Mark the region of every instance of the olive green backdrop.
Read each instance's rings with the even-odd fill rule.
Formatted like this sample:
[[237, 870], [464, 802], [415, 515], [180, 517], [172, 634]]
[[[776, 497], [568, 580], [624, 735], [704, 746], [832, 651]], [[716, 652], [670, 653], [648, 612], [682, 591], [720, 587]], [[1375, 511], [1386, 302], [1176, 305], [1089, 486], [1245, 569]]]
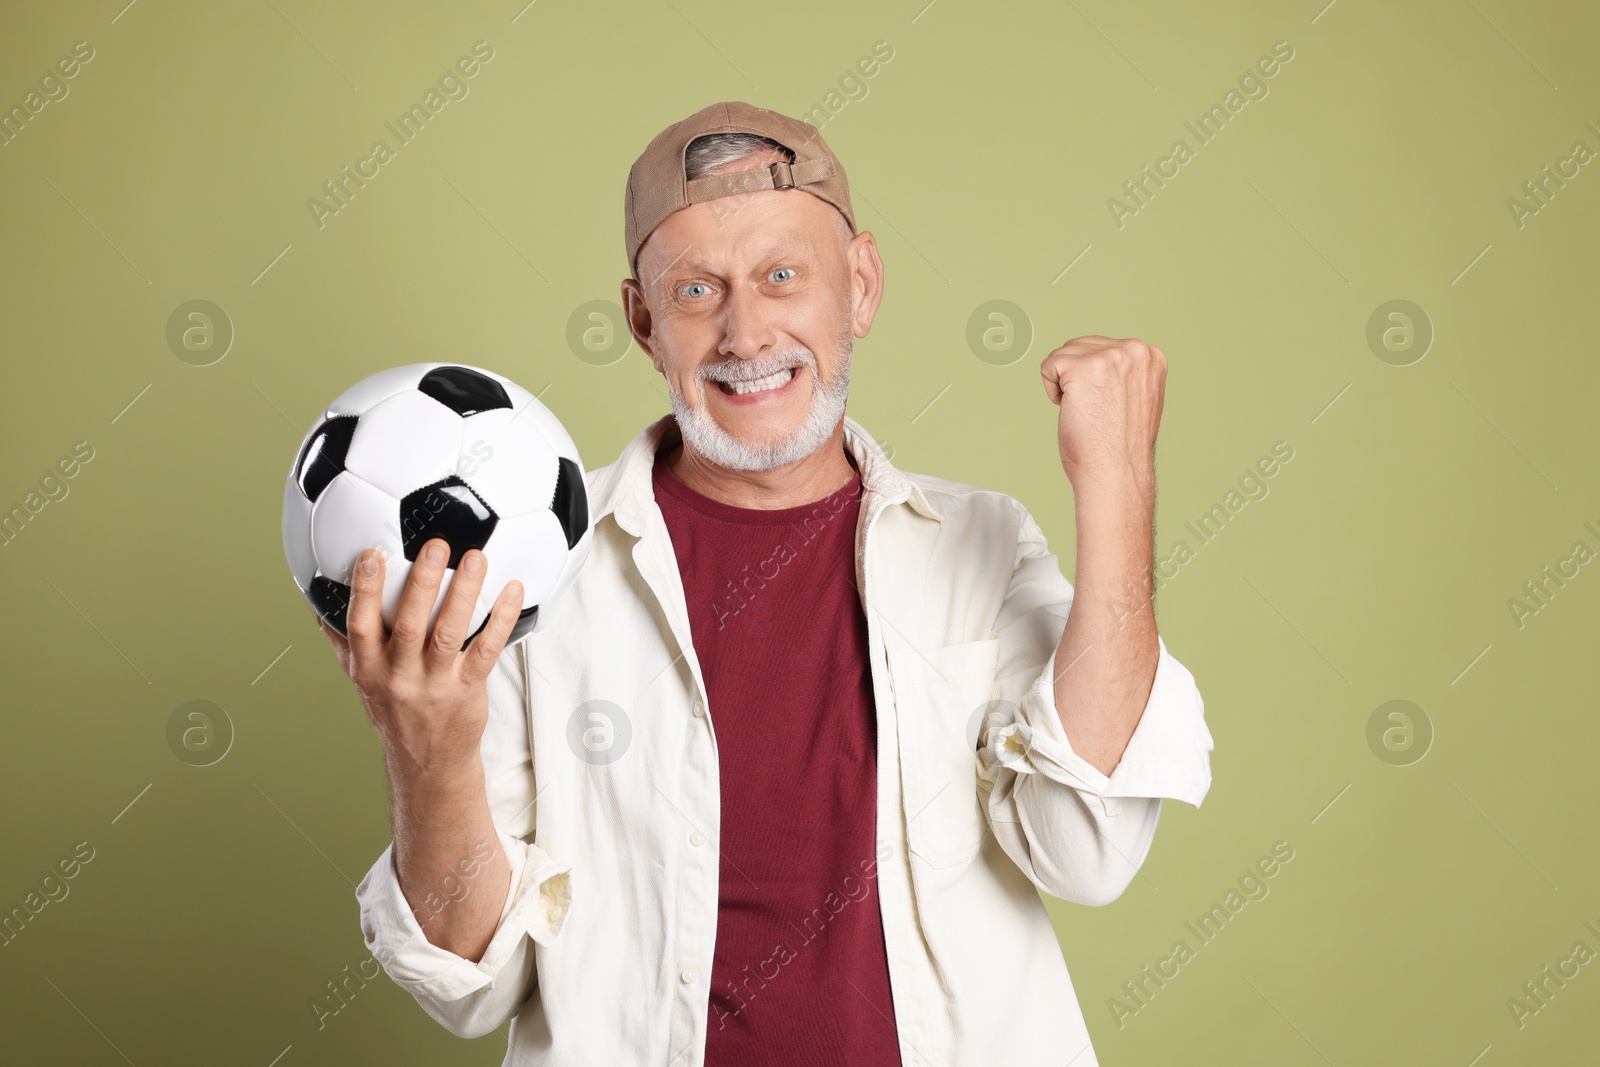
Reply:
[[[1101, 910], [1048, 902], [1104, 1064], [1571, 1064], [1594, 1061], [1600, 1030], [1600, 828], [1595, 701], [1600, 493], [1595, 457], [1600, 12], [1580, 2], [1529, 7], [1500, 0], [1185, 4], [898, 2], [580, 4], [550, 0], [394, 6], [99, 0], [78, 5], [7, 5], [0, 29], [0, 105], [22, 107], [0, 148], [1, 508], [22, 507], [0, 553], [5, 614], [0, 913], [27, 912], [0, 949], [0, 1062], [99, 1064], [498, 1064], [504, 1032], [470, 1044], [451, 1037], [384, 977], [333, 1001], [327, 984], [366, 966], [352, 888], [388, 841], [385, 785], [375, 736], [289, 577], [279, 541], [280, 492], [293, 450], [321, 404], [379, 367], [430, 359], [481, 363], [543, 394], [596, 468], [668, 407], [659, 379], [606, 319], [624, 271], [620, 209], [627, 167], [654, 132], [712, 101], [733, 98], [812, 117], [850, 170], [860, 224], [878, 235], [888, 291], [872, 335], [858, 345], [851, 410], [906, 468], [1009, 491], [1031, 508], [1070, 568], [1074, 516], [1036, 366], [1051, 349], [1082, 333], [1140, 337], [1165, 348], [1171, 367], [1159, 455], [1160, 630], [1205, 694], [1216, 782], [1200, 811], [1169, 802], [1151, 857], [1122, 899]], [[491, 54], [407, 145], [387, 129], [481, 41]], [[394, 152], [340, 208], [322, 189], [383, 139]], [[1293, 860], [1228, 897], [1277, 843]], [[1216, 904], [1229, 921], [1207, 942], [1189, 927]], [[1191, 129], [1216, 104], [1227, 123], [1206, 142]], [[1274, 447], [1293, 456], [1267, 479], [1248, 476]]]

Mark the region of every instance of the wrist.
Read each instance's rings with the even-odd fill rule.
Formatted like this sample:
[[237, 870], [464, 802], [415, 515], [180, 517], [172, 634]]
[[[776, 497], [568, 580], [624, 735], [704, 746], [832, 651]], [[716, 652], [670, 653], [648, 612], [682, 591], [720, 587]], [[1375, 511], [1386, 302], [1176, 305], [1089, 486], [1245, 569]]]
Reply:
[[1153, 479], [1140, 483], [1130, 475], [1107, 477], [1075, 485], [1076, 569], [1078, 582], [1105, 582], [1120, 588], [1129, 580], [1148, 575], [1153, 564], [1154, 490]]
[[1155, 471], [1152, 463], [1131, 464], [1119, 458], [1117, 462], [1104, 464], [1089, 470], [1081, 470], [1068, 478], [1077, 498], [1101, 501], [1143, 501], [1154, 497]]
[[485, 791], [484, 770], [478, 750], [474, 748], [470, 753], [448, 756], [435, 755], [419, 760], [395, 746], [385, 745], [385, 763], [392, 793], [398, 803], [414, 798], [432, 804], [456, 797], [472, 797]]
[[1074, 484], [1075, 521], [1081, 536], [1100, 537], [1103, 529], [1106, 535], [1125, 536], [1140, 529], [1148, 530], [1154, 522], [1155, 489], [1153, 475], [1138, 479], [1129, 474], [1084, 480]]

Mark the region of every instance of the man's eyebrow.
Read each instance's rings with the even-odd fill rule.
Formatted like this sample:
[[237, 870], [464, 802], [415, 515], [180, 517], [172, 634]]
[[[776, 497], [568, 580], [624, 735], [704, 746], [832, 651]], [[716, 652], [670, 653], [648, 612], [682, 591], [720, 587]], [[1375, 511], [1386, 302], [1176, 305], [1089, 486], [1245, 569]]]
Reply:
[[652, 286], [660, 282], [690, 253], [697, 247], [691, 244], [683, 249], [666, 266], [655, 272], [649, 280], [648, 284]]
[[[674, 260], [656, 274], [656, 278], [663, 278], [674, 272], [705, 272], [718, 273], [717, 269], [700, 254], [696, 246], [691, 245], [678, 254]], [[778, 254], [795, 251], [809, 251], [811, 246], [800, 234], [788, 233], [773, 238], [754, 248], [757, 260], [763, 260]]]

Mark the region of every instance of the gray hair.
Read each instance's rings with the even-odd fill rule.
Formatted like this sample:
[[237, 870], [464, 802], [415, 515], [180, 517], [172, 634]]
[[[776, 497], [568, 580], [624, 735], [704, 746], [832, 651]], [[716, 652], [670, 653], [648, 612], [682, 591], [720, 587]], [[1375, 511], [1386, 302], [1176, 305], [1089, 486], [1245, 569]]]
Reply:
[[784, 154], [788, 162], [794, 162], [795, 153], [775, 140], [760, 135], [745, 133], [720, 133], [700, 136], [691, 141], [687, 148], [685, 159], [685, 180], [694, 180], [729, 164], [775, 149]]
[[[694, 180], [735, 162], [774, 150], [779, 152], [792, 164], [797, 156], [793, 151], [775, 140], [760, 135], [734, 132], [703, 135], [692, 140], [687, 147], [685, 155], [685, 180]], [[841, 213], [837, 212], [835, 228], [842, 248], [847, 248], [853, 236], [852, 228]]]

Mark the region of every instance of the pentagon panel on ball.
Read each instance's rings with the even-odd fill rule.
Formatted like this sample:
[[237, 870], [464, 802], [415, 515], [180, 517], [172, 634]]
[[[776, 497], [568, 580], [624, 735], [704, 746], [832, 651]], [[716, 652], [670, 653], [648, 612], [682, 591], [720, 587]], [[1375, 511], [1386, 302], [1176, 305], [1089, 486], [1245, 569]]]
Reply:
[[450, 546], [448, 568], [428, 622], [433, 626], [463, 554], [474, 547], [484, 552], [490, 566], [470, 617], [468, 643], [482, 631], [492, 605], [509, 580], [522, 582], [524, 599], [508, 645], [542, 629], [558, 616], [557, 603], [579, 574], [592, 540], [583, 465], [573, 440], [556, 416], [527, 390], [494, 372], [459, 364], [429, 363], [392, 368], [363, 379], [329, 404], [307, 434], [291, 465], [284, 491], [282, 529], [285, 553], [296, 584], [320, 618], [344, 635], [354, 562], [363, 550], [376, 547], [384, 556], [385, 574], [381, 603], [385, 627], [390, 627], [412, 565], [425, 542], [440, 537]]

